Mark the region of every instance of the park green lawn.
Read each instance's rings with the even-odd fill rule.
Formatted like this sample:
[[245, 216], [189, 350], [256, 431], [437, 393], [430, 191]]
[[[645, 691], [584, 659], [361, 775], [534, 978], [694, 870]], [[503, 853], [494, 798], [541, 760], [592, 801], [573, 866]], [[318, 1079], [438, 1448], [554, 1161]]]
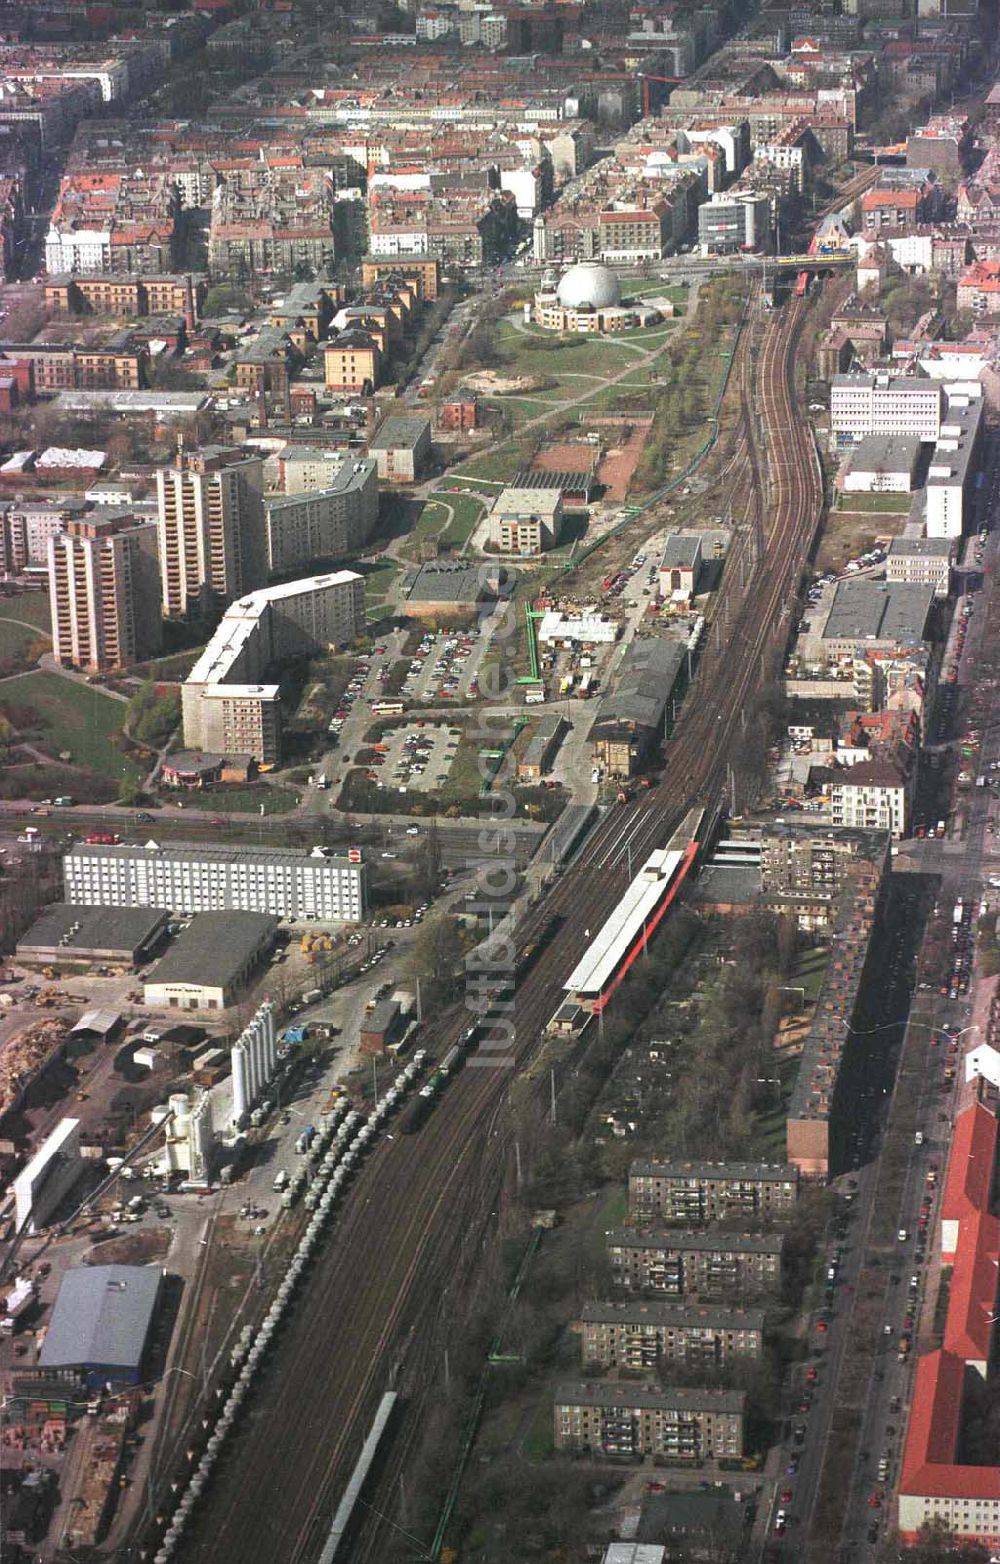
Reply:
[[399, 567], [391, 561], [383, 561], [365, 572], [365, 596], [366, 614], [369, 619], [378, 619], [382, 616], [389, 593]]
[[462, 548], [471, 536], [486, 510], [486, 504], [473, 496], [459, 495], [448, 495], [441, 500], [451, 510], [451, 516], [440, 535], [440, 542], [449, 547], [458, 549]]
[[787, 1154], [787, 1125], [788, 1103], [798, 1072], [798, 1058], [784, 1058], [772, 1065], [775, 1080], [780, 1080], [780, 1089], [776, 1092], [770, 1106], [761, 1109], [754, 1115], [752, 1141], [754, 1156], [769, 1162], [784, 1162]]
[[468, 540], [485, 511], [485, 502], [470, 495], [443, 493], [429, 497], [412, 531], [405, 552], [411, 557], [417, 557], [416, 543], [436, 538], [442, 545], [460, 549]]
[[511, 481], [520, 467], [524, 465], [522, 454], [515, 446], [507, 444], [501, 448], [470, 459], [458, 468], [452, 470], [449, 475], [453, 480], [468, 481], [489, 481], [497, 490]]
[[[506, 396], [500, 400], [491, 402], [490, 406], [507, 411], [516, 424], [557, 411], [561, 401], [548, 402], [534, 398], [515, 396]], [[566, 392], [559, 395], [563, 401], [566, 397]]]
[[126, 711], [126, 704], [110, 697], [97, 688], [53, 674], [37, 672], [7, 680], [0, 689], [0, 699], [19, 706], [31, 706], [38, 714], [39, 721], [31, 731], [31, 740], [56, 757], [63, 751], [69, 751], [74, 765], [114, 778], [139, 775], [132, 763], [115, 748], [112, 741], [121, 731]]
[[25, 625], [0, 615], [0, 659], [19, 657], [31, 643], [43, 640], [48, 645], [49, 637], [36, 627]]
[[51, 630], [50, 600], [47, 592], [27, 592], [8, 598], [0, 599], [0, 618], [16, 620], [35, 626], [48, 636]]
[[498, 348], [505, 361], [503, 372], [511, 374], [544, 375], [561, 381], [566, 376], [587, 374], [602, 378], [625, 367], [634, 353], [623, 340], [615, 337], [558, 338], [547, 335], [545, 347], [506, 322], [502, 322], [498, 330]]
[[463, 485], [470, 485], [483, 491], [484, 495], [488, 496], [498, 493], [503, 486], [502, 482], [484, 477], [474, 476], [468, 471], [464, 469], [459, 473], [448, 475], [460, 478]]
[[813, 1003], [817, 1000], [828, 965], [828, 953], [824, 947], [806, 949], [799, 954], [793, 973], [789, 980], [789, 988], [803, 987], [805, 1003]]

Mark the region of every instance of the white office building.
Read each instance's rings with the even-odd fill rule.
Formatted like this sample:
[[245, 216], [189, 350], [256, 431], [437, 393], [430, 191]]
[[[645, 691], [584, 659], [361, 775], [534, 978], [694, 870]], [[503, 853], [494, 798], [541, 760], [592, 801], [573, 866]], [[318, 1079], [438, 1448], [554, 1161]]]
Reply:
[[65, 1117], [47, 1138], [31, 1160], [14, 1179], [16, 1231], [34, 1235], [42, 1229], [80, 1176], [83, 1166], [80, 1148], [80, 1120]]
[[114, 907], [155, 907], [187, 913], [214, 911], [250, 911], [282, 917], [359, 922], [366, 909], [365, 870], [358, 851], [339, 857], [323, 850], [177, 845], [163, 847], [151, 840], [144, 845], [106, 845], [77, 842], [64, 857], [65, 899], [69, 904]]
[[949, 401], [929, 468], [926, 484], [926, 534], [929, 539], [955, 540], [961, 537], [967, 523], [977, 477], [980, 470], [983, 438], [981, 401], [955, 397]]
[[912, 436], [923, 442], [938, 442], [946, 403], [945, 392], [941, 384], [917, 377], [877, 372], [870, 374], [846, 374], [834, 376], [831, 382], [831, 433], [838, 445], [856, 444], [869, 435]]

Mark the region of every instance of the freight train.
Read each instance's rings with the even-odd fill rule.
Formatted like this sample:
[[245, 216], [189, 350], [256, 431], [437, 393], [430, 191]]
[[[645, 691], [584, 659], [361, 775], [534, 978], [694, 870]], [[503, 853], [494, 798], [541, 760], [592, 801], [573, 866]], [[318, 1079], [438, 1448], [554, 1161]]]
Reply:
[[426, 1121], [447, 1081], [461, 1066], [464, 1050], [461, 1042], [448, 1050], [417, 1095], [410, 1103], [399, 1121], [399, 1130], [406, 1135], [416, 1133]]

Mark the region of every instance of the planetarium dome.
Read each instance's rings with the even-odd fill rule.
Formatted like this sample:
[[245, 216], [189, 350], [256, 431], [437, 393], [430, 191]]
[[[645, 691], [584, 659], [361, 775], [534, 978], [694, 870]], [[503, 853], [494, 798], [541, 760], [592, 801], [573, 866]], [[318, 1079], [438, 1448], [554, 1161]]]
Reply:
[[616, 275], [604, 265], [594, 262], [583, 262], [571, 266], [562, 277], [558, 285], [557, 294], [560, 305], [567, 310], [599, 309], [617, 306], [620, 302], [620, 287]]

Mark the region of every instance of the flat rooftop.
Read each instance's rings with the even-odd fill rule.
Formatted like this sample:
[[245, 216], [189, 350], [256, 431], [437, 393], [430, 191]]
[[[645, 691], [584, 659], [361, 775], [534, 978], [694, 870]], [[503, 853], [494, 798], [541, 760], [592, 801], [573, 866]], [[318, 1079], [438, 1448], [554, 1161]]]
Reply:
[[225, 986], [230, 975], [238, 971], [257, 954], [262, 944], [271, 939], [279, 926], [279, 919], [270, 915], [248, 912], [198, 912], [147, 977], [147, 981], [157, 985], [169, 983], [186, 983]]
[[955, 541], [943, 538], [909, 537], [904, 535], [891, 539], [888, 549], [888, 557], [900, 558], [907, 557], [934, 558], [950, 558], [955, 548]]
[[666, 1387], [655, 1389], [639, 1384], [616, 1384], [612, 1382], [597, 1382], [569, 1381], [555, 1386], [555, 1405], [589, 1405], [601, 1407], [638, 1408], [652, 1410], [682, 1409], [739, 1415], [745, 1410], [746, 1392], [714, 1389]]
[[780, 1254], [784, 1245], [784, 1234], [751, 1233], [721, 1228], [713, 1230], [693, 1229], [681, 1229], [664, 1224], [657, 1227], [612, 1229], [605, 1234], [609, 1247], [660, 1250], [671, 1252], [719, 1252], [757, 1254]]
[[650, 1176], [664, 1178], [715, 1181], [737, 1180], [798, 1183], [799, 1174], [797, 1167], [788, 1163], [693, 1161], [662, 1161], [637, 1159], [630, 1164], [630, 1176]]
[[80, 1266], [67, 1271], [60, 1286], [39, 1359], [40, 1367], [53, 1369], [89, 1365], [138, 1370], [160, 1291], [162, 1272], [159, 1266], [110, 1265], [106, 1266]]
[[291, 868], [302, 866], [309, 861], [331, 863], [342, 869], [361, 866], [350, 865], [346, 854], [339, 855], [322, 848], [285, 848], [242, 846], [209, 846], [199, 843], [185, 844], [171, 843], [163, 847], [152, 839], [143, 844], [97, 844], [75, 843], [65, 855], [66, 859], [101, 857], [125, 861], [155, 857], [163, 861], [245, 864]]
[[912, 644], [923, 641], [934, 598], [933, 587], [912, 583], [882, 583], [846, 579], [838, 584], [822, 636], [823, 641], [841, 640]]
[[500, 582], [499, 567], [479, 564], [469, 565], [457, 562], [431, 561], [421, 567], [407, 589], [407, 601], [414, 603], [440, 601], [452, 602], [456, 604], [473, 603], [498, 595]]
[[699, 562], [701, 555], [701, 537], [677, 533], [667, 537], [660, 563], [660, 569], [679, 568], [693, 569]]
[[595, 720], [595, 729], [609, 724], [628, 723], [641, 727], [656, 728], [661, 722], [674, 685], [686, 660], [687, 654], [684, 642], [653, 637], [629, 646], [619, 670], [616, 688], [602, 696]]
[[620, 1302], [597, 1301], [585, 1304], [579, 1315], [584, 1324], [645, 1324], [667, 1327], [673, 1326], [687, 1329], [750, 1330], [762, 1331], [766, 1315], [763, 1309], [730, 1308], [708, 1305], [685, 1305], [657, 1300], [628, 1299]]
[[921, 442], [914, 436], [900, 435], [868, 434], [849, 452], [846, 461], [851, 472], [878, 472], [911, 474], [920, 456]]
[[413, 449], [430, 429], [429, 421], [425, 417], [396, 415], [386, 418], [368, 445], [370, 450], [383, 450], [391, 448]]
[[57, 903], [48, 907], [18, 941], [17, 950], [29, 956], [33, 950], [47, 951], [60, 947], [68, 959], [76, 949], [83, 954], [99, 952], [112, 956], [120, 954], [128, 956], [150, 944], [166, 923], [167, 913], [146, 908], [115, 908]]
[[562, 490], [556, 485], [541, 485], [533, 486], [509, 485], [499, 493], [494, 504], [493, 514], [499, 516], [510, 514], [521, 516], [544, 513], [552, 516], [559, 508], [562, 498]]
[[[318, 502], [331, 497], [344, 494], [363, 487], [372, 472], [378, 470], [374, 459], [367, 458], [362, 460], [346, 461], [336, 472], [332, 473], [322, 489], [305, 491], [289, 494], [281, 493], [265, 496], [265, 502], [270, 513], [302, 506], [306, 502]], [[328, 453], [310, 453], [309, 459], [324, 460]], [[289, 459], [287, 451], [282, 454], [285, 461]]]
[[938, 441], [932, 455], [927, 478], [927, 488], [933, 488], [943, 485], [963, 484], [968, 480], [970, 463], [978, 443], [978, 435], [983, 413], [982, 402], [977, 400], [966, 403], [951, 400], [942, 418]]

